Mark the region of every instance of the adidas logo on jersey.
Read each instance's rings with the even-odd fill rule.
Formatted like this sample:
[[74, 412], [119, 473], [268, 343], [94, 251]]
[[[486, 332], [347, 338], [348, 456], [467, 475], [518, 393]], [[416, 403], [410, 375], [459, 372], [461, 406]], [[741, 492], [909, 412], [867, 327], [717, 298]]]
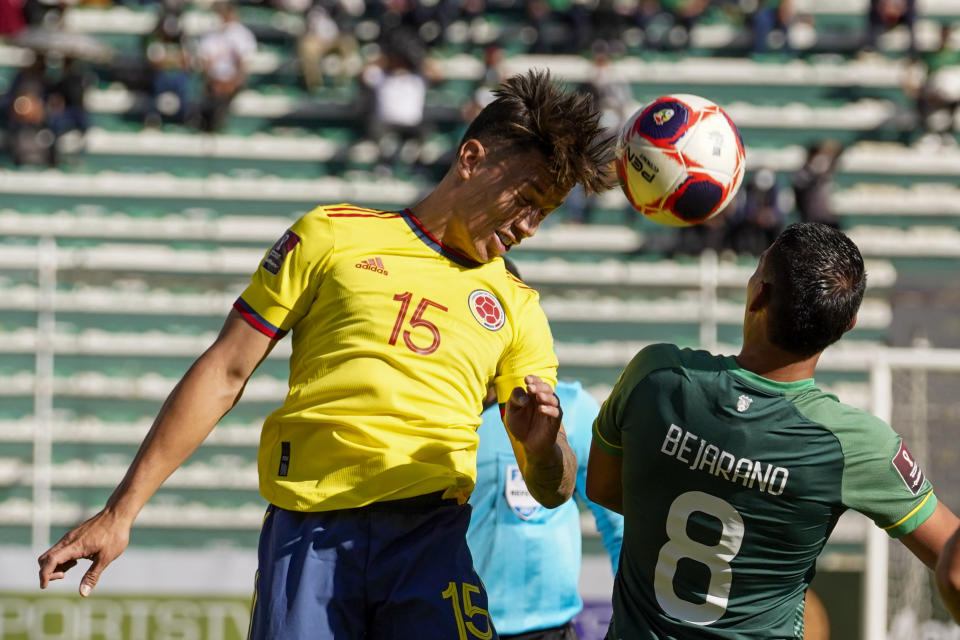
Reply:
[[368, 270], [384, 275], [388, 275], [388, 271], [386, 270], [381, 258], [377, 257], [360, 261], [355, 266], [356, 268]]

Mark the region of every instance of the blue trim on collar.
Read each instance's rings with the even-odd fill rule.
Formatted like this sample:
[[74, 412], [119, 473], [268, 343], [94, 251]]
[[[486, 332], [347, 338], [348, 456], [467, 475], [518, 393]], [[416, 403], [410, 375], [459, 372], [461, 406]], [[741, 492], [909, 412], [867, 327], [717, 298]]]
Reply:
[[418, 238], [425, 244], [439, 254], [445, 257], [459, 265], [468, 268], [475, 268], [483, 265], [473, 260], [450, 248], [446, 247], [426, 230], [408, 208], [400, 212], [403, 219]]

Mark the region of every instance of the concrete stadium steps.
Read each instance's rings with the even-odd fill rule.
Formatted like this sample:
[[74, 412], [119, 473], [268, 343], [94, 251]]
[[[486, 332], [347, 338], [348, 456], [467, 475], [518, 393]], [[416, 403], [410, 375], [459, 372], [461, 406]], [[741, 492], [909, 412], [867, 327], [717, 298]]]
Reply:
[[[192, 331], [187, 334], [138, 327], [136, 321], [124, 320], [129, 330], [102, 330], [103, 319], [99, 316], [108, 314], [139, 315], [161, 313], [169, 318], [179, 316], [179, 309], [189, 309], [184, 315], [204, 315], [220, 321], [231, 307], [234, 296], [221, 294], [204, 296], [200, 307], [187, 306], [199, 296], [157, 296], [174, 304], [161, 309], [156, 307], [136, 308], [136, 302], [151, 295], [130, 296], [118, 293], [116, 298], [130, 298], [109, 307], [100, 305], [110, 298], [98, 295], [97, 305], [88, 304], [80, 294], [62, 304], [58, 295], [53, 308], [55, 313], [74, 311], [79, 307], [91, 315], [89, 322], [94, 327], [84, 326], [74, 315], [69, 323], [73, 330], [59, 329], [50, 335], [30, 326], [0, 331], [0, 354], [32, 354], [39, 350], [52, 349], [56, 355], [90, 356], [195, 357], [214, 341], [217, 332]], [[728, 326], [738, 332], [743, 318], [743, 301], [723, 299], [717, 301], [708, 309], [696, 291], [687, 291], [673, 297], [639, 299], [587, 296], [543, 296], [542, 303], [557, 340], [596, 339], [618, 337], [655, 336], [667, 326], [676, 332], [679, 325], [687, 325], [695, 342], [700, 323], [706, 321]], [[889, 328], [892, 318], [890, 304], [884, 299], [867, 298], [861, 308], [857, 327], [851, 335], [855, 339], [870, 332], [882, 332]], [[0, 302], [0, 312], [16, 305], [21, 311], [23, 298], [34, 295], [36, 300], [44, 300], [41, 292], [20, 291], [12, 302]], [[270, 357], [286, 359], [289, 355], [287, 349], [278, 347]], [[39, 302], [33, 309], [49, 308], [44, 302]], [[180, 318], [178, 323], [182, 332], [186, 327]], [[670, 341], [665, 334], [662, 341]]]
[[[142, 35], [150, 32], [156, 24], [156, 14], [151, 11], [133, 10], [127, 7], [96, 8], [92, 7], [82, 7], [66, 11], [64, 26], [69, 30], [95, 34], [116, 33], [130, 33]], [[867, 0], [843, 0], [835, 3], [824, 0], [801, 0], [795, 4], [798, 13], [824, 18], [831, 16], [846, 16], [853, 20], [861, 20], [869, 6]], [[190, 9], [184, 14], [184, 31], [189, 35], [198, 35], [215, 28], [218, 23], [216, 16], [209, 11], [209, 3], [192, 1]], [[960, 10], [952, 0], [919, 0], [918, 13], [923, 16], [933, 16], [939, 18], [960, 18]], [[303, 17], [289, 12], [276, 12], [273, 27], [293, 33], [303, 29]], [[252, 13], [250, 8], [241, 8], [241, 17], [246, 21], [257, 20], [262, 12]], [[490, 11], [498, 11], [497, 7], [493, 6]]]
[[[870, 59], [849, 60], [825, 58], [810, 61], [776, 59], [764, 62], [742, 57], [682, 57], [650, 55], [646, 57], [630, 56], [611, 62], [612, 75], [632, 84], [636, 99], [642, 102], [664, 93], [700, 93], [722, 104], [738, 101], [774, 106], [792, 101], [817, 102], [879, 98], [903, 105], [909, 103], [901, 88], [911, 67], [902, 60]], [[297, 88], [295, 78], [289, 78], [286, 85], [256, 86], [241, 93], [234, 102], [233, 116], [274, 118], [296, 114], [315, 119], [339, 119], [346, 122], [356, 121], [356, 112], [353, 108], [356, 95], [354, 86], [321, 88], [312, 96]], [[430, 59], [443, 78], [428, 91], [428, 113], [455, 121], [460, 117], [455, 109], [467, 99], [485, 71], [482, 61], [473, 55], [459, 54]], [[595, 72], [590, 61], [580, 56], [558, 55], [520, 55], [507, 58], [504, 63], [505, 73], [519, 73], [531, 68], [548, 68], [559, 78], [572, 83], [586, 82]], [[87, 94], [88, 107], [96, 114], [143, 113], [147, 97], [126, 90], [117, 82], [110, 82], [110, 72], [106, 71], [103, 83]], [[18, 68], [26, 65], [30, 57], [26, 49], [0, 44], [0, 76], [9, 82]], [[260, 52], [251, 60], [254, 72], [268, 73], [270, 69], [286, 63], [274, 52]]]
[[[70, 419], [56, 418], [49, 425], [53, 443], [104, 443], [134, 445], [139, 445], [152, 423], [152, 417], [129, 421], [104, 420], [98, 417], [88, 416], [70, 416]], [[204, 446], [241, 447], [254, 447], [258, 446], [262, 421], [252, 423], [238, 424], [228, 422], [218, 425], [204, 442]], [[0, 419], [0, 442], [31, 442], [37, 429], [36, 419], [30, 416], [17, 419]]]
[[[212, 174], [232, 175], [244, 179], [255, 179], [266, 176], [285, 178], [321, 178], [331, 174], [342, 174], [350, 170], [369, 171], [377, 161], [378, 151], [373, 143], [349, 138], [335, 142], [328, 136], [297, 134], [280, 135], [260, 133], [245, 136], [152, 130], [124, 132], [95, 127], [88, 132], [83, 142], [84, 150], [71, 164], [70, 173], [113, 172], [150, 174], [155, 173], [173, 174], [187, 178]], [[842, 157], [837, 179], [840, 186], [849, 187], [861, 182], [878, 181], [908, 186], [919, 180], [954, 181], [960, 176], [960, 148], [930, 148], [922, 145], [910, 147], [895, 143], [857, 142], [847, 149]], [[803, 145], [792, 144], [779, 147], [747, 146], [747, 171], [763, 167], [789, 174], [801, 167], [806, 153]], [[437, 135], [428, 141], [421, 156], [422, 163], [438, 165], [454, 149], [456, 139]]]
[[[246, 181], [218, 176], [205, 179], [183, 179], [161, 175], [125, 176], [121, 174], [75, 175], [49, 171], [39, 172], [0, 173], [0, 193], [14, 194], [24, 207], [53, 210], [53, 214], [0, 209], [0, 236], [30, 239], [49, 235], [52, 230], [62, 238], [87, 238], [99, 240], [152, 240], [251, 245], [250, 253], [223, 247], [196, 254], [181, 253], [172, 247], [140, 248], [148, 260], [131, 260], [137, 247], [112, 246], [108, 253], [121, 263], [147, 265], [154, 271], [175, 257], [186, 258], [219, 273], [227, 263], [250, 272], [267, 246], [298, 216], [318, 202], [379, 201], [384, 209], [397, 209], [417, 200], [416, 187], [407, 182], [273, 180]], [[863, 184], [833, 194], [838, 212], [868, 258], [957, 256], [955, 236], [960, 218], [960, 189], [949, 184], [931, 183], [902, 188], [891, 185]], [[512, 256], [528, 253], [631, 253], [643, 250], [648, 235], [666, 237], [676, 232], [669, 228], [644, 222], [638, 229], [602, 224], [574, 225], [549, 222], [537, 235], [523, 243]], [[625, 199], [617, 189], [602, 196], [597, 218], [616, 218], [625, 207]], [[66, 260], [110, 269], [105, 258], [64, 246], [57, 250]], [[220, 215], [218, 211], [257, 210], [259, 204], [283, 214], [275, 216]], [[24, 264], [35, 264], [37, 250], [22, 246], [10, 248]], [[185, 211], [179, 214], [129, 215], [111, 211], [139, 207], [151, 211]], [[78, 206], [77, 200], [97, 203]], [[61, 206], [73, 206], [74, 210], [57, 210]], [[69, 251], [81, 251], [71, 258]]]
[[[33, 270], [45, 260], [53, 260], [57, 269], [116, 272], [128, 277], [136, 273], [208, 274], [246, 277], [257, 267], [273, 235], [260, 248], [241, 248], [179, 249], [165, 244], [99, 243], [92, 246], [66, 246], [5, 243], [0, 254], [0, 268], [15, 271]], [[716, 271], [700, 262], [663, 260], [651, 261], [617, 259], [610, 257], [600, 260], [579, 261], [554, 257], [535, 260], [537, 244], [532, 241], [529, 249], [513, 254], [525, 280], [537, 287], [552, 285], [603, 287], [607, 286], [700, 287], [707, 277], [714, 279], [719, 287], [743, 288], [755, 266], [754, 260], [737, 261], [721, 260], [716, 264]], [[618, 233], [617, 229], [594, 229], [594, 234], [588, 233], [589, 227], [582, 227], [580, 249], [619, 253], [606, 239], [606, 235]], [[867, 264], [872, 276], [871, 286], [890, 287], [896, 280], [896, 272], [890, 262], [875, 259]], [[540, 239], [541, 245], [549, 245], [553, 231], [549, 227], [530, 240]]]
[[[231, 457], [224, 456], [217, 462], [211, 463], [190, 461], [173, 473], [164, 483], [165, 489], [192, 489], [201, 490], [208, 489], [245, 491], [256, 494], [258, 483], [255, 456], [255, 447], [250, 447], [247, 452], [253, 455], [244, 460], [244, 464], [238, 464], [237, 456]], [[52, 466], [51, 480], [59, 488], [84, 488], [88, 487], [113, 488], [121, 481], [129, 464], [128, 460], [102, 460], [71, 459], [55, 462]], [[31, 478], [30, 465], [7, 458], [0, 461], [7, 470], [12, 471], [25, 478]], [[255, 503], [257, 495], [251, 495], [249, 500]]]
[[[789, 101], [785, 95], [772, 104], [746, 100], [742, 91], [728, 96], [716, 95], [705, 85], [687, 86], [675, 81], [671, 85], [635, 92], [634, 108], [668, 91], [675, 93], [686, 91], [703, 94], [719, 103], [737, 124], [746, 143], [751, 145], [774, 144], [806, 144], [829, 135], [849, 144], [866, 137], [898, 135], [913, 125], [909, 107], [894, 99], [896, 95], [878, 98], [870, 95], [826, 96], [817, 102], [806, 87]], [[227, 131], [262, 131], [281, 126], [315, 129], [319, 127], [346, 127], [360, 135], [363, 124], [357, 120], [357, 105], [351, 100], [337, 103], [292, 95], [271, 95], [248, 89], [239, 94], [231, 105], [231, 118]], [[87, 100], [95, 124], [107, 126], [118, 117], [144, 114], [147, 98], [120, 88], [90, 90]], [[433, 92], [428, 95], [425, 118], [435, 130], [453, 135], [465, 129], [458, 111], [466, 96]], [[770, 86], [759, 85], [769, 96]], [[886, 73], [893, 76], [896, 72], [887, 67]]]
[[[84, 351], [85, 358], [78, 364], [79, 370], [68, 373], [55, 372], [49, 384], [55, 398], [71, 399], [94, 398], [104, 402], [115, 400], [160, 401], [165, 399], [190, 361], [213, 341], [215, 334], [172, 338], [156, 333], [150, 335], [112, 335], [114, 346], [104, 336], [91, 348]], [[647, 340], [608, 340], [591, 343], [559, 342], [555, 346], [563, 370], [594, 370], [585, 383], [613, 385], [618, 373], [641, 348], [664, 340], [656, 338]], [[278, 365], [272, 375], [259, 370], [247, 386], [242, 403], [273, 403], [274, 407], [282, 403], [287, 391], [284, 354], [289, 355], [289, 341], [281, 341], [269, 358]], [[38, 377], [29, 369], [13, 373], [0, 373], [0, 397], [8, 398], [33, 396]], [[870, 340], [858, 340], [852, 337], [836, 349], [838, 358], [856, 358], [859, 366], [873, 359], [880, 343]], [[125, 355], [153, 358], [148, 364], [140, 367], [151, 372], [137, 373], [122, 371], [111, 374], [99, 369], [105, 362], [114, 367], [112, 360], [99, 360], [93, 356], [103, 357]], [[152, 372], [161, 366], [160, 359], [183, 358], [183, 363], [169, 369], [166, 375]], [[721, 353], [735, 353], [740, 349], [734, 344], [723, 343], [716, 348]], [[18, 353], [14, 344], [2, 353]], [[831, 365], [827, 364], [823, 370], [831, 371]], [[680, 346], [698, 347], [695, 343]]]
[[960, 230], [953, 226], [930, 227], [916, 227], [905, 229], [875, 226], [858, 226], [848, 230], [848, 234], [861, 248], [868, 247], [873, 255], [882, 255], [889, 258], [949, 258], [954, 259], [960, 257]]
[[[108, 410], [111, 402], [119, 400], [135, 400], [150, 401], [154, 411], [174, 387], [179, 378], [148, 374], [137, 377], [110, 376], [96, 371], [89, 371], [84, 373], [53, 378], [53, 396], [67, 400], [77, 398], [95, 398], [104, 410]], [[576, 378], [601, 402], [616, 382], [616, 376], [603, 375], [598, 378], [596, 371], [605, 367], [619, 373], [640, 349], [655, 342], [611, 342], [593, 345], [557, 344], [557, 352], [561, 363], [560, 378]], [[825, 391], [840, 391], [845, 401], [863, 408], [869, 407], [869, 395], [865, 377], [857, 372], [832, 372], [831, 364], [825, 364], [823, 372], [818, 373], [819, 384]], [[261, 421], [271, 411], [282, 404], [287, 388], [286, 379], [266, 377], [258, 374], [250, 381], [238, 406], [257, 404]], [[23, 373], [15, 375], [0, 375], [0, 398], [33, 395], [32, 387], [37, 381], [33, 374]], [[52, 436], [56, 442], [76, 443], [112, 442], [118, 428], [111, 430], [101, 429], [91, 436], [89, 432], [82, 438], [73, 434], [74, 429]], [[870, 354], [879, 351], [877, 342], [849, 340], [841, 355], [858, 359], [860, 367], [871, 360]], [[244, 447], [245, 436], [221, 436], [205, 450], [218, 450], [223, 447]], [[0, 438], [4, 442], [33, 442], [30, 436], [20, 439], [15, 432]], [[735, 345], [719, 345], [717, 352], [735, 355], [739, 350]], [[129, 444], [130, 435], [120, 436], [116, 444]], [[31, 418], [25, 415], [19, 422], [30, 422]], [[89, 415], [77, 412], [85, 419]]]
[[[773, 135], [779, 136], [775, 143], [808, 141], [831, 132], [850, 141], [899, 116], [899, 111], [910, 104], [901, 90], [909, 67], [905, 62], [880, 59], [852, 60], [779, 60], [760, 62], [744, 58], [723, 57], [643, 60], [635, 55], [612, 62], [612, 74], [633, 84], [638, 104], [666, 92], [700, 93], [725, 106], [742, 129], [748, 143], [759, 143]], [[324, 90], [313, 98], [292, 85], [251, 88], [240, 93], [232, 104], [231, 130], [255, 131], [277, 126], [346, 126], [359, 130], [354, 90]], [[473, 82], [482, 78], [483, 64], [475, 57], [465, 54], [434, 60], [445, 79], [428, 92], [427, 118], [442, 129], [459, 132], [463, 128], [458, 109], [470, 94]], [[147, 96], [132, 93], [116, 83], [87, 92], [87, 102], [95, 121], [108, 126], [112, 116], [143, 116]], [[535, 67], [551, 69], [557, 76], [571, 82], [583, 82], [595, 74], [591, 63], [581, 56], [520, 56], [509, 57], [503, 65], [508, 74]], [[21, 49], [0, 46], [0, 63], [10, 68], [24, 64], [26, 57]], [[283, 64], [277, 55], [260, 54], [270, 60], [255, 59], [255, 68]]]
[[[237, 529], [259, 531], [262, 525], [265, 508], [261, 497], [251, 498], [249, 505], [238, 507], [220, 507], [201, 502], [165, 504], [158, 494], [157, 500], [152, 500], [137, 516], [137, 528], [184, 529], [198, 530]], [[54, 526], [68, 528], [90, 517], [101, 509], [103, 505], [87, 507], [74, 502], [56, 501], [51, 506], [51, 522]], [[30, 500], [13, 498], [0, 501], [0, 520], [7, 526], [29, 526], [32, 522], [33, 505]], [[255, 534], [251, 542], [255, 547], [256, 541]]]
[[[204, 177], [180, 177], [165, 173], [129, 173], [106, 171], [90, 174], [51, 170], [0, 171], [0, 193], [18, 197], [18, 207], [50, 211], [78, 207], [78, 202], [117, 211], [135, 207], [171, 211], [208, 208], [217, 213], [256, 211], [258, 203], [272, 208], [267, 213], [284, 210], [292, 217], [294, 210], [305, 211], [322, 202], [359, 202], [392, 210], [408, 206], [421, 196], [423, 188], [410, 181], [364, 175], [353, 178], [284, 179], [276, 176], [238, 177], [215, 174]], [[906, 153], [901, 162], [916, 160], [914, 182], [901, 187], [895, 179], [881, 183], [860, 181], [833, 194], [841, 214], [848, 215], [894, 215], [955, 216], [960, 207], [960, 189], [953, 184], [960, 172], [960, 152], [943, 153], [938, 160], [928, 160], [928, 155], [920, 150]], [[879, 152], [871, 159], [866, 158], [870, 151], [856, 151], [845, 163], [844, 171], [863, 169], [874, 173], [882, 180], [885, 173], [894, 173], [894, 160]], [[628, 204], [618, 188], [601, 195], [598, 205], [599, 210], [622, 211]], [[756, 162], [774, 164], [784, 170], [792, 161], [789, 152], [759, 157]], [[929, 181], [931, 176], [943, 177], [943, 181]]]
[[[858, 0], [843, 2], [829, 6], [821, 0], [809, 0], [799, 3], [798, 11], [815, 18], [814, 29], [797, 29], [792, 39], [794, 46], [801, 50], [855, 50], [863, 27], [865, 10]], [[88, 8], [66, 11], [65, 26], [70, 30], [121, 38], [117, 42], [118, 46], [136, 46], [136, 41], [129, 36], [147, 34], [156, 22], [155, 14], [123, 8], [98, 9]], [[445, 36], [450, 46], [471, 44], [480, 45], [500, 39], [515, 46], [521, 41], [526, 24], [523, 13], [515, 7], [493, 4], [489, 6], [484, 19], [470, 24], [460, 19], [447, 29]], [[749, 46], [749, 35], [742, 26], [718, 12], [708, 12], [707, 16], [698, 22], [691, 35], [691, 51], [743, 50]], [[289, 45], [303, 29], [303, 17], [299, 13], [266, 10], [258, 7], [241, 7], [241, 19], [265, 40]], [[926, 31], [932, 31], [936, 20], [948, 20], [957, 16], [957, 8], [948, 0], [929, 0], [921, 5], [919, 26], [922, 47], [932, 46], [933, 36], [926, 36]], [[215, 28], [219, 20], [208, 11], [190, 10], [184, 16], [184, 27], [187, 34], [196, 36]], [[369, 18], [358, 25], [356, 32], [363, 40], [379, 33], [379, 26]], [[635, 29], [624, 37], [634, 49], [641, 43], [642, 34]], [[901, 51], [904, 47], [900, 37], [887, 37], [886, 48]], [[562, 30], [553, 37], [563, 37]]]

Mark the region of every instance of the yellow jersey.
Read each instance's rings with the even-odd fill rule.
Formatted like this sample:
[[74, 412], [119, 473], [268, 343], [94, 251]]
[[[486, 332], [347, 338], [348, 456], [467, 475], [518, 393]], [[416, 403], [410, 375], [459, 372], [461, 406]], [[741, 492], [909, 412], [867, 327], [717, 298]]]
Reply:
[[258, 459], [260, 492], [272, 504], [291, 510], [320, 511], [359, 507], [376, 501], [406, 498], [438, 491], [464, 502], [474, 487], [480, 413], [489, 383], [494, 383], [501, 403], [531, 373], [555, 385], [557, 364], [550, 331], [536, 292], [508, 273], [501, 258], [481, 265], [442, 245], [426, 231], [409, 211], [385, 212], [344, 204], [318, 207], [297, 221], [271, 248], [234, 306], [252, 326], [274, 339], [292, 330], [289, 392], [283, 405], [267, 417], [262, 431]]

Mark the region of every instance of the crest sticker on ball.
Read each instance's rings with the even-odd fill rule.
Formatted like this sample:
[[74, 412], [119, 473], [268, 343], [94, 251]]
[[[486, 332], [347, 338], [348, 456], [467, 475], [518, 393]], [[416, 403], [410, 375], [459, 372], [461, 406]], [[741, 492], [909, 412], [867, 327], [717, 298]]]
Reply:
[[657, 125], [662, 125], [669, 121], [675, 115], [675, 111], [669, 108], [665, 108], [657, 112], [653, 116], [654, 120]]
[[477, 321], [488, 330], [495, 331], [499, 330], [505, 323], [505, 314], [502, 305], [495, 295], [485, 290], [475, 290], [470, 294], [468, 302], [470, 310]]

